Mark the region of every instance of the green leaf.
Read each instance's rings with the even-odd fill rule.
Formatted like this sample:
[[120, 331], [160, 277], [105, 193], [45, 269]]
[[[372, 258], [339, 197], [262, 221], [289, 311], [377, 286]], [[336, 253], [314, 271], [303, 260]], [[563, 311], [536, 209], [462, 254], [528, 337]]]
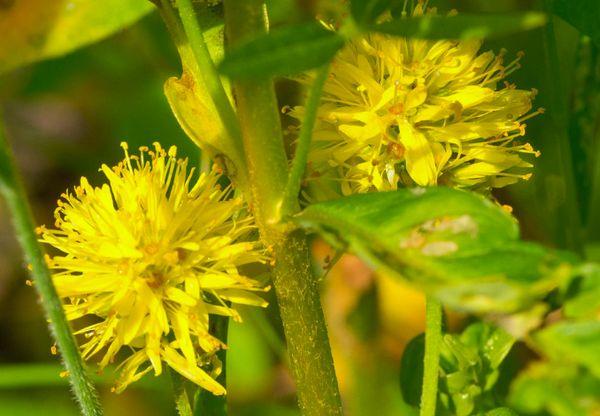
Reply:
[[405, 402], [413, 406], [418, 406], [420, 402], [422, 390], [422, 383], [419, 381], [423, 380], [424, 371], [425, 338], [424, 334], [420, 334], [412, 339], [405, 348], [401, 359], [400, 370], [400, 386], [403, 398]]
[[428, 15], [398, 19], [372, 26], [371, 30], [391, 35], [413, 38], [434, 39], [478, 39], [499, 37], [536, 28], [542, 26], [546, 23], [546, 15], [538, 12], [525, 12], [517, 14], [491, 14], [487, 15], [465, 14], [460, 14], [452, 16], [446, 16]]
[[388, 8], [392, 2], [392, 0], [350, 0], [350, 7], [352, 15], [355, 21], [360, 25], [373, 22], [378, 17]]
[[507, 356], [514, 343], [515, 339], [503, 329], [495, 327], [479, 322], [468, 326], [463, 332], [461, 336], [461, 341], [467, 345], [476, 346], [480, 353], [484, 358], [489, 369], [496, 370]]
[[[441, 347], [440, 364], [440, 379], [438, 395], [438, 415], [461, 415], [481, 414], [497, 405], [494, 387], [498, 379], [498, 368], [510, 350], [515, 339], [501, 329], [481, 322], [477, 322], [469, 326], [460, 334], [445, 334]], [[421, 385], [418, 381], [423, 379], [424, 337], [422, 333], [410, 341], [402, 355], [400, 370], [400, 385], [404, 400], [414, 406], [418, 406], [421, 393]], [[510, 416], [515, 413], [503, 413]], [[494, 409], [499, 411], [504, 409]]]
[[133, 23], [153, 9], [153, 5], [147, 0], [56, 0], [52, 1], [40, 0], [29, 0], [27, 1], [10, 1], [0, 3], [0, 33], [2, 33], [2, 46], [0, 50], [0, 73], [44, 59], [62, 55], [81, 47], [100, 40]]
[[549, 250], [535, 244], [518, 241], [518, 229], [515, 220], [500, 207], [480, 196], [469, 192], [440, 187], [408, 189], [391, 192], [356, 195], [309, 206], [295, 218], [299, 225], [319, 232], [334, 243], [344, 245], [374, 266], [388, 271], [398, 278], [406, 279], [439, 299], [451, 308], [476, 312], [510, 312], [525, 308], [538, 301], [569, 277], [571, 258], [565, 254]]
[[219, 67], [220, 72], [232, 78], [244, 79], [296, 74], [321, 65], [329, 61], [344, 44], [344, 38], [337, 33], [325, 28], [317, 22], [311, 22], [298, 25], [284, 27], [253, 39], [228, 52]]
[[600, 2], [597, 0], [552, 0], [548, 2], [551, 11], [572, 25], [584, 34], [588, 35], [600, 47]]
[[536, 333], [533, 337], [546, 354], [551, 358], [579, 364], [589, 369], [596, 377], [600, 378], [600, 320], [586, 320], [588, 321], [567, 322], [561, 322], [548, 327]]
[[460, 335], [445, 334], [441, 357], [442, 376], [440, 382], [440, 400], [448, 409], [450, 414], [462, 415], [480, 414], [496, 405], [494, 388], [497, 384], [499, 373], [498, 368], [514, 344], [514, 338], [501, 329], [481, 322], [477, 322], [467, 327]]

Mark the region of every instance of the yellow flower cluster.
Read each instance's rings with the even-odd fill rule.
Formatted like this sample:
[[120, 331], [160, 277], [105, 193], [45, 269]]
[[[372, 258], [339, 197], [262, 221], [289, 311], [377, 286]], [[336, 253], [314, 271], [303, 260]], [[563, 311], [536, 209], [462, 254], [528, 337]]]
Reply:
[[[535, 92], [517, 89], [503, 79], [517, 68], [520, 57], [507, 64], [503, 63], [504, 51], [496, 56], [491, 52], [479, 53], [481, 41], [432, 41], [395, 37], [379, 34], [368, 34], [349, 43], [335, 58], [326, 82], [315, 128], [309, 160], [308, 179], [315, 199], [328, 199], [337, 195], [396, 189], [400, 187], [442, 185], [485, 191], [529, 178], [532, 165], [522, 158], [523, 154], [539, 154], [528, 144], [520, 141], [525, 132], [525, 121], [543, 110], [530, 112]], [[296, 107], [289, 112], [292, 117], [302, 120], [304, 107]], [[416, 16], [425, 13], [420, 2], [412, 13]], [[302, 81], [311, 83], [314, 75], [307, 75]]]
[[226, 389], [213, 379], [220, 371], [220, 363], [213, 353], [224, 345], [209, 333], [209, 314], [240, 318], [234, 304], [265, 306], [265, 301], [254, 292], [266, 290], [260, 283], [245, 276], [240, 270], [241, 266], [264, 261], [264, 250], [252, 239], [256, 231], [252, 218], [239, 198], [232, 198], [230, 187], [221, 190], [217, 171], [195, 175], [193, 169], [188, 173], [187, 160], [176, 159], [176, 147], [165, 150], [156, 142], [153, 150], [141, 147], [139, 156], [129, 154], [124, 143], [125, 159], [112, 169], [104, 164], [101, 168], [109, 183], [93, 188], [84, 177], [72, 193], [64, 193], [55, 212], [56, 228], [39, 227], [40, 239], [63, 253], [48, 259], [59, 296], [63, 299], [67, 319], [80, 321], [77, 333], [85, 340], [81, 346], [83, 358], [100, 355], [99, 367], [103, 368], [114, 361], [118, 353], [124, 350], [129, 354], [121, 365], [121, 374], [114, 389], [118, 392], [150, 371], [160, 375], [164, 364], [200, 386], [216, 394], [224, 394]]

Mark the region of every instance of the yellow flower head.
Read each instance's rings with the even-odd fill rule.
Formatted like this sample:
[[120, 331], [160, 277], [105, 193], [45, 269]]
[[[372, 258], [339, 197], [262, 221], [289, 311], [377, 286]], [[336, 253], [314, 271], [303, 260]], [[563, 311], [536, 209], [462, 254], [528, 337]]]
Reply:
[[209, 334], [208, 319], [210, 313], [240, 319], [233, 304], [265, 305], [264, 300], [252, 292], [265, 290], [259, 283], [244, 276], [239, 266], [264, 261], [264, 251], [251, 238], [255, 232], [255, 226], [242, 201], [231, 197], [231, 188], [221, 189], [217, 183], [221, 175], [215, 172], [202, 173], [195, 180], [193, 168], [188, 174], [187, 160], [177, 159], [175, 146], [167, 152], [156, 142], [153, 150], [141, 147], [139, 156], [129, 155], [124, 143], [125, 159], [112, 169], [104, 164], [101, 168], [109, 183], [93, 188], [84, 177], [73, 193], [64, 193], [55, 212], [56, 229], [39, 228], [40, 239], [63, 253], [47, 260], [54, 273], [53, 279], [69, 320], [83, 319], [78, 332], [86, 340], [81, 346], [84, 359], [100, 354], [100, 369], [112, 362], [121, 349], [130, 353], [121, 365], [122, 370], [115, 389], [118, 393], [150, 371], [161, 375], [163, 363], [200, 386], [216, 394], [225, 394], [224, 388], [212, 378], [220, 372], [220, 364], [213, 353], [223, 346], [220, 341]]
[[[496, 56], [491, 52], [478, 54], [482, 41], [432, 41], [368, 34], [349, 43], [335, 58], [325, 85], [314, 132], [308, 172], [310, 183], [323, 192], [336, 190], [328, 196], [374, 191], [391, 190], [406, 186], [429, 186], [438, 184], [484, 191], [494, 187], [501, 187], [529, 177], [528, 170], [532, 165], [521, 158], [523, 153], [537, 154], [529, 144], [519, 142], [525, 131], [524, 121], [541, 111], [530, 113], [535, 92], [517, 89], [503, 79], [517, 68], [520, 57], [507, 64], [503, 63], [503, 52]], [[304, 107], [296, 107], [290, 113], [294, 118], [303, 119]], [[412, 14], [419, 15], [424, 13], [420, 2]], [[313, 75], [306, 75], [305, 82], [311, 82]]]

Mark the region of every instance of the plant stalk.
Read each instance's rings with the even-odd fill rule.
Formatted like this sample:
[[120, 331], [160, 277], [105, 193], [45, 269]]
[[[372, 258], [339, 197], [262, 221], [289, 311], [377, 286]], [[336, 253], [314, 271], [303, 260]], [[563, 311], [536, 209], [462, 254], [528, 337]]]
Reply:
[[435, 416], [436, 409], [439, 371], [439, 359], [442, 340], [442, 308], [441, 303], [431, 297], [427, 297], [426, 302], [426, 321], [425, 344], [424, 371], [420, 410], [420, 416]]
[[[319, 286], [311, 271], [310, 254], [305, 234], [299, 230], [291, 232], [292, 226], [280, 223], [281, 205], [288, 177], [288, 162], [284, 147], [277, 103], [272, 80], [254, 80], [247, 82], [234, 82], [234, 93], [243, 133], [244, 147], [250, 178], [251, 201], [261, 235], [273, 258], [273, 281], [279, 305], [287, 342], [292, 374], [295, 380], [300, 408], [305, 416], [318, 416], [341, 415], [342, 410], [324, 316], [321, 308]], [[231, 46], [266, 30], [265, 17], [262, 0], [225, 0], [226, 35]], [[289, 206], [293, 211], [298, 209], [298, 199]]]
[[2, 124], [0, 119], [0, 191], [6, 202], [20, 244], [26, 260], [30, 267], [35, 289], [40, 297], [52, 334], [57, 344], [70, 379], [71, 386], [84, 416], [99, 416], [103, 414], [94, 385], [86, 373], [78, 347], [64, 312], [61, 301], [57, 294], [53, 284], [51, 274], [44, 259], [44, 253], [37, 240], [32, 213], [10, 149], [5, 137]]
[[297, 202], [306, 168], [314, 126], [317, 117], [318, 109], [323, 88], [329, 74], [329, 65], [325, 65], [318, 69], [317, 73], [309, 92], [305, 107], [305, 112], [293, 160], [284, 193], [282, 211], [282, 216], [292, 214], [292, 208]]

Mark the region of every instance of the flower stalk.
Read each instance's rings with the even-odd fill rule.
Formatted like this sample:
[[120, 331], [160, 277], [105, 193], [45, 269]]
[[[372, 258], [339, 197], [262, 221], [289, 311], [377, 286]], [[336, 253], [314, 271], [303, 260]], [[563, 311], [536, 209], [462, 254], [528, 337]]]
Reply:
[[310, 148], [313, 130], [315, 123], [324, 85], [329, 73], [329, 65], [325, 65], [317, 70], [317, 74], [310, 89], [306, 104], [306, 109], [297, 143], [293, 160], [285, 189], [282, 205], [282, 217], [291, 213], [291, 207], [297, 203], [298, 197], [306, 169]]
[[439, 371], [439, 359], [442, 340], [442, 306], [438, 301], [428, 296], [426, 303], [426, 321], [425, 344], [424, 371], [420, 410], [420, 416], [435, 416], [436, 412]]
[[19, 177], [12, 153], [4, 135], [3, 127], [0, 122], [0, 194], [4, 197], [15, 228], [18, 239], [30, 268], [35, 288], [39, 295], [49, 323], [50, 329], [60, 352], [74, 393], [84, 416], [99, 416], [103, 414], [94, 385], [87, 374], [80, 355], [79, 350], [52, 281], [51, 275], [44, 258], [44, 253], [37, 240], [32, 213], [26, 197], [26, 193]]

